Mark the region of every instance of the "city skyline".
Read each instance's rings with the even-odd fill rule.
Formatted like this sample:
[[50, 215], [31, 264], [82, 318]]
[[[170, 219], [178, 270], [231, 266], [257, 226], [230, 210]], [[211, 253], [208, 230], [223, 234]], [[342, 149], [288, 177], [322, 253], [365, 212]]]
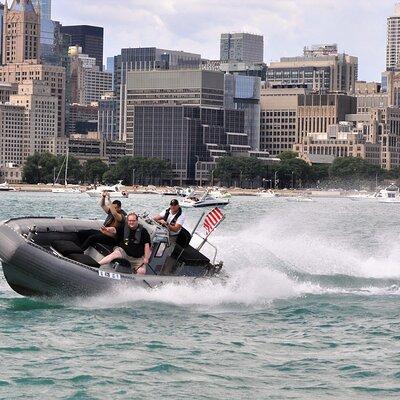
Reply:
[[[61, 21], [63, 25], [74, 24], [83, 24], [105, 26], [105, 57], [120, 54], [120, 49], [126, 47], [143, 47], [152, 46], [200, 53], [203, 58], [215, 59], [219, 58], [219, 44], [220, 34], [226, 32], [249, 32], [264, 35], [264, 61], [268, 63], [285, 56], [301, 55], [304, 46], [319, 43], [337, 43], [340, 51], [359, 57], [359, 79], [378, 81], [385, 66], [387, 17], [394, 15], [395, 0], [355, 0], [351, 2], [340, 0], [322, 0], [317, 3], [312, 0], [275, 0], [267, 3], [251, 0], [244, 5], [239, 0], [213, 2], [203, 1], [161, 0], [155, 3], [133, 0], [125, 0], [116, 4], [103, 0], [98, 0], [96, 4], [88, 3], [83, 4], [78, 0], [58, 0], [53, 2], [53, 19]], [[79, 15], [74, 11], [79, 8]]]

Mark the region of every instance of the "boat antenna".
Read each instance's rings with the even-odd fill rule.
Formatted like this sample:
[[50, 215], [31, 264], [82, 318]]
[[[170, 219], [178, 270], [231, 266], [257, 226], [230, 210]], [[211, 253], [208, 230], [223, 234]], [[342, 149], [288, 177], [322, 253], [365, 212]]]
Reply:
[[205, 213], [204, 211], [198, 220], [194, 228], [191, 233], [191, 236], [193, 236], [197, 229], [201, 221], [205, 214]]

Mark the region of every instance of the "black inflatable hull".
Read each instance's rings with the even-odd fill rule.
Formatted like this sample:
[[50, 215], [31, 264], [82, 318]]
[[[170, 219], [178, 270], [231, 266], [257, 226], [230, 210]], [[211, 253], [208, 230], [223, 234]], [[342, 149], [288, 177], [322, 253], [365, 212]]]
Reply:
[[109, 291], [117, 291], [129, 288], [153, 288], [165, 283], [182, 282], [193, 282], [196, 278], [165, 276], [156, 276], [125, 274], [114, 273], [87, 266], [64, 257], [58, 257], [45, 249], [29, 240], [18, 232], [12, 223], [2, 222], [0, 226], [0, 257], [5, 278], [12, 289], [23, 296], [67, 297], [90, 296]]

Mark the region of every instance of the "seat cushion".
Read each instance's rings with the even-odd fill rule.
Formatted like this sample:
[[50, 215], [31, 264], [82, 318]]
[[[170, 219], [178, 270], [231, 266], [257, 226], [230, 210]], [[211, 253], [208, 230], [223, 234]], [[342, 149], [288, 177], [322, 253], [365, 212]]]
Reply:
[[100, 266], [93, 258], [88, 255], [80, 253], [73, 253], [68, 255], [68, 259], [69, 257], [70, 259], [78, 262], [91, 267], [99, 268]]
[[78, 254], [84, 253], [83, 252], [83, 250], [75, 243], [71, 241], [63, 240], [58, 240], [51, 242], [51, 246], [58, 252], [64, 256], [68, 256], [73, 253]]
[[46, 232], [48, 231], [44, 232], [39, 231], [36, 235], [34, 235], [32, 239], [36, 244], [41, 245], [51, 245], [52, 242], [59, 241], [71, 241], [77, 243], [79, 243], [78, 235], [74, 232], [51, 232], [53, 231]]

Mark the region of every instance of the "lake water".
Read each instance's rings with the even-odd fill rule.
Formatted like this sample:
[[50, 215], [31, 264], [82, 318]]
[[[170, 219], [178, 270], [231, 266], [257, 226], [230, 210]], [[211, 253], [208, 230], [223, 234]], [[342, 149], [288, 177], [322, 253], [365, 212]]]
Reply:
[[[237, 197], [225, 208], [226, 220], [212, 238], [219, 249], [218, 259], [224, 260], [224, 268], [230, 276], [226, 284], [206, 282], [198, 287], [182, 286], [166, 286], [156, 290], [132, 290], [86, 299], [77, 299], [55, 303], [23, 298], [12, 291], [0, 272], [0, 399], [270, 399], [387, 399], [400, 397], [400, 223], [400, 204], [381, 204], [372, 200], [318, 199], [314, 202], [290, 202], [284, 199], [262, 199], [254, 197]], [[0, 193], [0, 219], [26, 215], [103, 217], [96, 200], [84, 195], [74, 195], [39, 193]], [[137, 195], [123, 201], [125, 210], [157, 212], [167, 207], [170, 198]], [[188, 226], [194, 226], [201, 210], [187, 210]]]

